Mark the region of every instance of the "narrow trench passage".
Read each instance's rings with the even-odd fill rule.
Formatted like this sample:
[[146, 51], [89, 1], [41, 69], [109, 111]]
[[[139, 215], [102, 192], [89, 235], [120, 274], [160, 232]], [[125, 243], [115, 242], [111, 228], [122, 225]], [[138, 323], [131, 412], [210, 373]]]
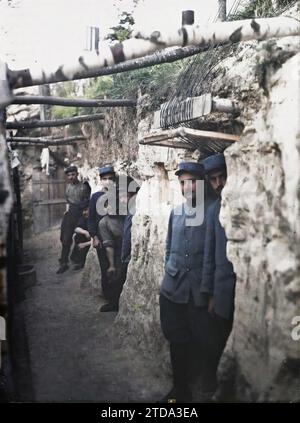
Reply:
[[168, 386], [161, 386], [158, 371], [155, 367], [155, 363], [147, 362], [133, 349], [119, 345], [111, 330], [116, 313], [100, 313], [99, 308], [105, 300], [95, 296], [88, 287], [82, 288], [80, 272], [70, 270], [61, 275], [56, 275], [59, 253], [59, 230], [55, 229], [35, 236], [25, 244], [26, 255], [34, 262], [37, 275], [37, 284], [26, 290], [25, 311], [25, 324], [27, 335], [35, 402], [154, 402], [163, 395]]

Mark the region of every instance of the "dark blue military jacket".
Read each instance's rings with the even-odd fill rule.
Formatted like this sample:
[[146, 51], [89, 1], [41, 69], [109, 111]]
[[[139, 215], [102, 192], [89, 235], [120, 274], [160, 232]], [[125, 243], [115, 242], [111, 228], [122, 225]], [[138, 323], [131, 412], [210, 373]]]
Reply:
[[229, 319], [233, 317], [234, 303], [234, 296], [236, 276], [233, 270], [232, 264], [227, 258], [226, 250], [227, 240], [225, 232], [219, 221], [219, 216], [221, 203], [221, 199], [218, 199], [209, 207], [206, 218], [206, 227], [205, 246], [201, 292], [209, 294], [214, 297], [214, 310], [216, 314], [224, 318]]
[[97, 211], [97, 203], [98, 199], [105, 193], [103, 191], [100, 191], [93, 193], [90, 199], [89, 206], [88, 226], [88, 230], [90, 234], [91, 237], [98, 235], [98, 226], [100, 221], [103, 216], [100, 216]]
[[[187, 303], [192, 297], [197, 307], [206, 304], [205, 297], [200, 293], [205, 235], [205, 219], [202, 224], [195, 226], [186, 226], [186, 219], [191, 217], [190, 211], [184, 211], [183, 204], [171, 211], [169, 220], [168, 231], [166, 243], [165, 274], [161, 287], [161, 294], [174, 303]], [[205, 200], [204, 215], [210, 202]], [[180, 210], [184, 212], [179, 216]]]

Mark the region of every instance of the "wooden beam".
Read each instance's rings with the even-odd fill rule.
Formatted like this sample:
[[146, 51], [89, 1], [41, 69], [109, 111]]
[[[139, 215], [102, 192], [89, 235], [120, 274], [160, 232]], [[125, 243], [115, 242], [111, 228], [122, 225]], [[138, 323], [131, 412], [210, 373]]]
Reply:
[[103, 120], [104, 118], [104, 114], [95, 114], [93, 115], [86, 115], [78, 116], [70, 118], [53, 120], [37, 121], [11, 122], [6, 122], [6, 129], [28, 129], [44, 127], [56, 127], [79, 123], [92, 121]]
[[135, 107], [137, 103], [135, 99], [87, 99], [67, 98], [47, 96], [16, 95], [13, 100], [11, 104], [37, 104], [58, 105], [62, 106], [85, 107]]
[[100, 70], [116, 64], [148, 55], [157, 51], [176, 46], [196, 46], [205, 50], [214, 47], [252, 40], [264, 40], [275, 37], [276, 38], [300, 34], [300, 23], [297, 19], [281, 16], [280, 17], [253, 19], [214, 23], [207, 25], [187, 25], [170, 31], [167, 26], [159, 28], [155, 31], [140, 30], [135, 32], [135, 37], [110, 46], [106, 43], [100, 43], [98, 52], [87, 52], [80, 56], [75, 56], [70, 62], [45, 65], [35, 65], [30, 68], [19, 70], [12, 70], [8, 69], [7, 74], [10, 87], [13, 88], [44, 84], [97, 76]]
[[74, 137], [70, 137], [59, 139], [44, 138], [36, 137], [7, 137], [6, 141], [11, 143], [11, 145], [15, 147], [32, 146], [37, 146], [42, 147], [62, 145], [70, 145], [76, 142], [88, 140], [84, 137], [80, 136], [72, 136]]
[[194, 149], [195, 148], [188, 143], [189, 142], [184, 141], [180, 141], [177, 139], [164, 139], [166, 140], [157, 141], [153, 141], [151, 142], [142, 140], [138, 143], [141, 145], [156, 146], [168, 147], [173, 148]]
[[161, 145], [161, 143], [165, 143], [165, 141], [170, 140], [177, 138], [179, 139], [175, 144], [180, 145], [179, 143], [183, 143], [183, 146], [182, 148], [188, 148], [184, 146], [187, 145], [192, 148], [188, 141], [184, 141], [184, 139], [190, 139], [191, 143], [193, 142], [197, 143], [203, 141], [209, 142], [210, 141], [236, 142], [240, 140], [240, 136], [231, 134], [227, 134], [218, 132], [198, 130], [182, 127], [174, 129], [161, 131], [147, 135], [143, 139], [139, 141], [140, 144], [145, 145]]

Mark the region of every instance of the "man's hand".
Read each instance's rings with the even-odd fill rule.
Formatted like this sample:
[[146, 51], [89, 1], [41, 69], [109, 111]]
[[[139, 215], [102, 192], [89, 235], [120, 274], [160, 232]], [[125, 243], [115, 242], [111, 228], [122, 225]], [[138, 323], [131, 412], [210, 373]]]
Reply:
[[98, 237], [96, 235], [93, 239], [93, 243], [92, 244], [94, 248], [101, 248], [101, 246], [102, 246], [100, 241]]
[[88, 231], [84, 231], [85, 238], [86, 237], [89, 241], [91, 239], [90, 235]]
[[85, 244], [83, 243], [79, 243], [78, 246], [79, 249], [81, 250], [85, 248]]
[[208, 302], [208, 311], [213, 317], [214, 313], [214, 300], [212, 296], [210, 296]]

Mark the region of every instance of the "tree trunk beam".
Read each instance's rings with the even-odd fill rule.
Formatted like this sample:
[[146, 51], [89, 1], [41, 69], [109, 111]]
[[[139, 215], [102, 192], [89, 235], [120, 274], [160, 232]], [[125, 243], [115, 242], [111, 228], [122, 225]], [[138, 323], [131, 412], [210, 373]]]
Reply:
[[6, 141], [10, 143], [11, 143], [12, 146], [20, 147], [29, 145], [34, 146], [46, 146], [67, 145], [72, 144], [76, 142], [82, 141], [86, 141], [88, 140], [84, 137], [80, 136], [72, 136], [74, 137], [70, 137], [57, 139], [34, 137], [8, 137]]
[[276, 17], [270, 18], [251, 19], [228, 22], [219, 22], [207, 25], [187, 25], [174, 31], [161, 30], [150, 33], [142, 31], [137, 32], [134, 38], [112, 46], [99, 42], [99, 52], [87, 52], [72, 62], [61, 64], [55, 67], [40, 66], [40, 65], [18, 71], [8, 70], [8, 77], [11, 88], [23, 87], [96, 76], [100, 69], [116, 64], [148, 55], [154, 52], [168, 47], [193, 45], [202, 48], [212, 47], [250, 40], [263, 40], [274, 37], [282, 37], [300, 34], [300, 22], [290, 17]]
[[77, 99], [57, 97], [47, 96], [16, 95], [13, 100], [11, 104], [35, 104], [58, 105], [62, 106], [85, 107], [136, 107], [136, 100], [126, 99], [118, 99], [114, 100], [106, 99]]
[[104, 119], [104, 114], [95, 114], [93, 115], [86, 115], [78, 116], [70, 118], [53, 120], [37, 121], [11, 122], [6, 122], [6, 130], [15, 129], [27, 129], [47, 127], [58, 127], [67, 125], [93, 121], [102, 120]]

